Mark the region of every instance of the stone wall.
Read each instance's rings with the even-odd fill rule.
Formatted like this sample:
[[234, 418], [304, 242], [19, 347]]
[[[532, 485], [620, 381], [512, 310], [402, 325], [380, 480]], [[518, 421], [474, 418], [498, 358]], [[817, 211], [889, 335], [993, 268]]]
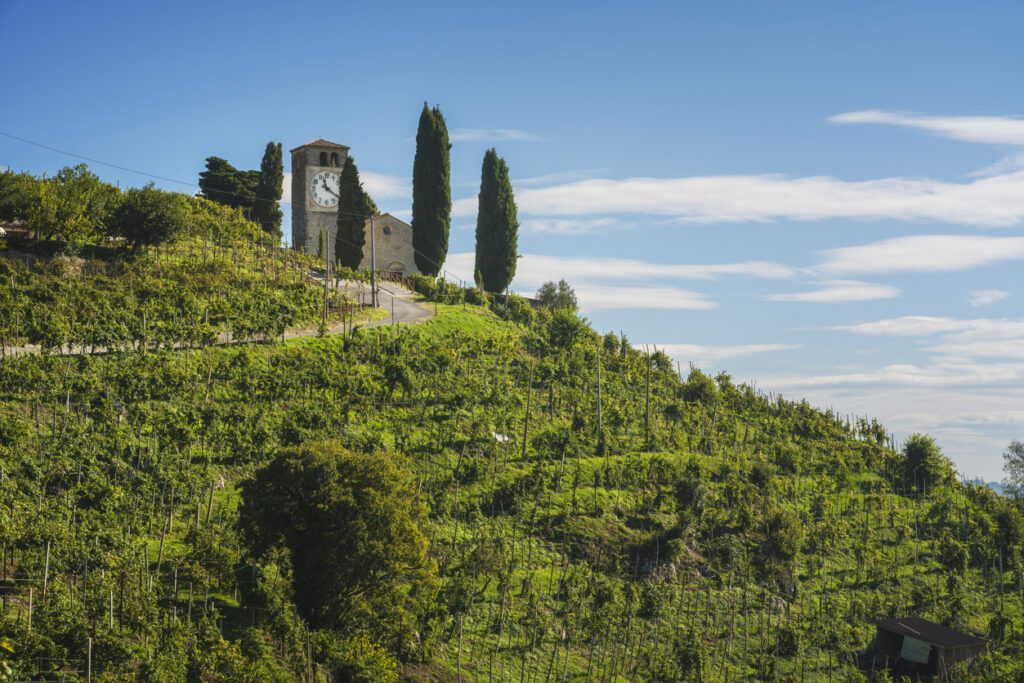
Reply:
[[[320, 230], [324, 229], [325, 243], [329, 244], [333, 253], [334, 241], [337, 230], [337, 210], [324, 210], [314, 205], [308, 195], [308, 182], [314, 174], [331, 166], [329, 160], [332, 153], [337, 155], [337, 166], [333, 168], [339, 175], [348, 155], [347, 148], [340, 147], [311, 144], [291, 150], [292, 162], [291, 166], [292, 180], [292, 247], [315, 255], [319, 244]], [[321, 166], [320, 152], [326, 153], [329, 164]]]
[[[415, 260], [412, 242], [412, 230], [411, 226], [389, 214], [385, 214], [374, 218], [374, 241], [376, 266], [378, 270], [400, 272], [405, 275], [419, 273]], [[370, 258], [371, 239], [370, 230], [370, 221], [366, 220], [365, 228], [366, 241], [364, 248], [364, 257], [360, 265], [360, 269], [370, 269]]]

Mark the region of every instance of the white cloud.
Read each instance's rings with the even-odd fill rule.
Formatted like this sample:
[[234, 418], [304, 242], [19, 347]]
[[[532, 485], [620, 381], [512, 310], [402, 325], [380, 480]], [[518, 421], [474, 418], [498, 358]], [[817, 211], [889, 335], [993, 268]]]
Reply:
[[375, 200], [406, 199], [411, 199], [412, 191], [410, 178], [377, 173], [366, 171], [360, 171], [360, 178], [365, 191], [371, 195]]
[[962, 358], [1004, 358], [1024, 360], [1024, 337], [1009, 339], [985, 341], [951, 341], [926, 347], [926, 351], [943, 354], [953, 357]]
[[930, 272], [948, 272], [980, 266], [999, 261], [1024, 258], [1024, 237], [1005, 237], [962, 235], [918, 235], [885, 240], [859, 246], [839, 248], [823, 251], [824, 261], [810, 270], [832, 274], [859, 273]]
[[455, 128], [448, 133], [450, 142], [511, 141], [543, 141], [543, 138], [521, 130], [509, 129], [487, 129]]
[[581, 313], [587, 313], [605, 310], [623, 309], [704, 310], [715, 308], [718, 304], [708, 299], [705, 294], [670, 286], [625, 286], [603, 285], [584, 282], [574, 287]]
[[835, 326], [829, 329], [843, 330], [861, 334], [873, 335], [912, 336], [922, 336], [952, 331], [962, 329], [964, 321], [943, 317], [917, 316], [905, 316], [899, 318], [887, 319], [851, 325]]
[[[471, 217], [475, 218], [478, 213], [478, 200], [477, 196], [454, 200], [452, 203], [451, 216], [458, 217], [462, 218]], [[518, 191], [514, 190], [516, 197], [516, 203], [521, 215], [523, 210]]]
[[683, 344], [672, 344], [657, 345], [658, 349], [682, 363], [692, 362], [696, 365], [707, 367], [724, 360], [764, 353], [775, 352], [800, 348], [800, 344], [760, 344], [715, 346], [711, 345]]
[[987, 305], [1007, 298], [1009, 295], [1006, 291], [1000, 290], [977, 290], [972, 292], [968, 300], [975, 307], [983, 305]]
[[[545, 282], [564, 278], [578, 291], [587, 284], [601, 285], [611, 281], [634, 285], [661, 280], [711, 280], [733, 276], [772, 279], [786, 279], [795, 276], [795, 271], [788, 266], [771, 262], [745, 262], [726, 264], [665, 264], [638, 260], [602, 257], [563, 257], [527, 253], [518, 260], [513, 287], [530, 295]], [[470, 274], [474, 271], [475, 255], [471, 252], [448, 254], [444, 267], [457, 275]]]
[[975, 177], [996, 176], [1024, 169], [1024, 152], [1017, 152], [1008, 154], [987, 167], [971, 173], [970, 176]]
[[450, 274], [449, 280], [452, 276], [470, 283], [474, 282], [473, 277], [475, 266], [475, 252], [459, 252], [448, 254], [442, 267]]
[[964, 342], [1024, 338], [1024, 320], [979, 318], [975, 319], [958, 319], [946, 317], [916, 316], [906, 316], [851, 325], [837, 326], [829, 328], [863, 334], [877, 336], [912, 336], [921, 337], [939, 334], [953, 335], [951, 339]]
[[589, 234], [614, 226], [622, 227], [617, 220], [609, 218], [579, 219], [569, 218], [537, 218], [520, 220], [520, 227], [523, 232], [533, 232], [568, 235]]
[[282, 198], [279, 203], [283, 205], [291, 205], [291, 191], [292, 173], [289, 172], [284, 173]]
[[514, 186], [518, 187], [522, 186], [541, 185], [552, 183], [574, 181], [591, 178], [600, 174], [608, 171], [608, 169], [596, 169], [578, 169], [559, 172], [529, 178], [515, 179], [512, 181]]
[[829, 122], [845, 124], [857, 124], [870, 123], [892, 125], [920, 129], [942, 137], [968, 142], [1003, 145], [1024, 145], [1024, 119], [1013, 117], [985, 116], [938, 116], [907, 112], [895, 112], [879, 110], [865, 110], [844, 113], [830, 117]]
[[654, 263], [640, 260], [597, 257], [559, 257], [525, 253], [517, 265], [515, 284], [526, 287], [536, 287], [546, 281], [564, 278], [572, 284], [585, 280], [599, 282], [613, 280], [637, 282], [668, 279], [687, 280], [711, 280], [726, 276], [741, 276], [776, 279], [790, 278], [795, 272], [787, 266], [769, 262], [753, 262], [699, 265]]
[[[1024, 220], [1024, 170], [960, 183], [926, 178], [897, 177], [863, 181], [846, 181], [826, 176], [790, 178], [783, 175], [731, 176], [704, 176], [673, 178], [592, 179], [540, 188], [516, 189], [516, 198], [521, 214], [540, 216], [579, 216], [627, 213], [666, 216], [682, 223], [767, 222], [782, 219], [811, 221], [835, 218], [929, 220], [969, 225], [1008, 226]], [[476, 216], [476, 196], [453, 202], [453, 216]]]
[[765, 296], [768, 300], [787, 302], [833, 303], [863, 301], [897, 297], [901, 294], [901, 290], [891, 286], [854, 281], [840, 280], [821, 282], [822, 288], [806, 292], [774, 294]]
[[[619, 309], [658, 308], [672, 310], [706, 310], [718, 306], [706, 294], [664, 284], [668, 280], [712, 280], [724, 277], [749, 277], [775, 279], [785, 279], [795, 276], [795, 271], [787, 266], [770, 262], [747, 262], [728, 264], [662, 264], [630, 259], [575, 257], [557, 257], [526, 253], [519, 260], [512, 289], [531, 297], [543, 282], [565, 278], [573, 287], [583, 312]], [[475, 255], [471, 252], [448, 254], [444, 268], [456, 279], [470, 279], [474, 269]]]
[[927, 365], [907, 364], [892, 364], [876, 369], [857, 372], [809, 376], [786, 376], [770, 378], [763, 385], [783, 390], [802, 389], [821, 387], [833, 388], [866, 385], [880, 387], [919, 387], [946, 388], [978, 385], [1017, 384], [1024, 378], [1024, 363], [979, 363], [957, 358], [943, 358]]

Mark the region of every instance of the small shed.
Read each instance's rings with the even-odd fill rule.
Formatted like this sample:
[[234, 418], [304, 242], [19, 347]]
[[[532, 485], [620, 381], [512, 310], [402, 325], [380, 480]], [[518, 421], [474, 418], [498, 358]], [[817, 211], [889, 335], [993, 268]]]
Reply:
[[888, 668], [898, 675], [907, 675], [913, 680], [931, 680], [945, 675], [948, 670], [958, 663], [970, 661], [985, 651], [987, 641], [917, 617], [907, 617], [899, 619], [883, 619], [876, 622], [876, 630], [874, 663], [876, 668]]

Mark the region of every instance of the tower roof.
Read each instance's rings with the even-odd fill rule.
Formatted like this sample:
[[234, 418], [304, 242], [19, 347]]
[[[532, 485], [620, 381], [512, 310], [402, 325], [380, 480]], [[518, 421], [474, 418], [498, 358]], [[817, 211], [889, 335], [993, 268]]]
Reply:
[[349, 150], [350, 147], [325, 140], [321, 138], [317, 139], [295, 148], [291, 149], [290, 152], [293, 153], [298, 150], [310, 147], [319, 147], [336, 149]]

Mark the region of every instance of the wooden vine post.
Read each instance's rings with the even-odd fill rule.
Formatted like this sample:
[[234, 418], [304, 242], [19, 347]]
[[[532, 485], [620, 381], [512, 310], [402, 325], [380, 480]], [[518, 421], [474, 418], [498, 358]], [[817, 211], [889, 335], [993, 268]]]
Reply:
[[532, 393], [532, 385], [534, 373], [534, 369], [535, 361], [531, 361], [530, 371], [529, 375], [528, 386], [526, 411], [525, 415], [523, 436], [522, 455], [522, 460], [526, 461], [527, 439], [529, 426], [530, 412]]

